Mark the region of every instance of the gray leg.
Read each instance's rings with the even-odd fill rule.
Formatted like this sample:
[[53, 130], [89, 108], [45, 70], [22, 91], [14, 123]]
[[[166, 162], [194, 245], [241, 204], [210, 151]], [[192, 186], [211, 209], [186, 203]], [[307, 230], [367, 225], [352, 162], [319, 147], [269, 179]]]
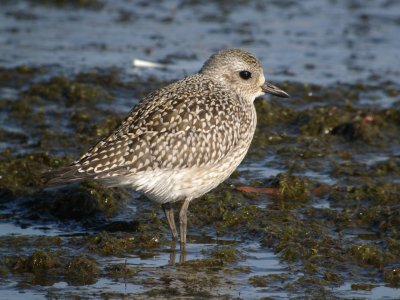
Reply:
[[174, 218], [174, 214], [173, 209], [170, 204], [171, 203], [163, 203], [162, 206], [164, 213], [166, 217], [174, 240], [177, 239], [177, 232]]
[[186, 242], [187, 222], [187, 212], [190, 201], [188, 198], [186, 198], [182, 206], [179, 214], [180, 228], [180, 243], [181, 251], [185, 251], [186, 246]]

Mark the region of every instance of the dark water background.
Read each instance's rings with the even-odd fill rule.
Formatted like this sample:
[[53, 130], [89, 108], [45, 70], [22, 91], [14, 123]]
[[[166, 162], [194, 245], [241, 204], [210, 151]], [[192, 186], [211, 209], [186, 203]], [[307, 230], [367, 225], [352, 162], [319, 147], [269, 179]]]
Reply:
[[[159, 85], [197, 71], [208, 56], [220, 48], [243, 48], [258, 57], [265, 67], [266, 77], [294, 92], [292, 99], [283, 101], [283, 105], [297, 112], [324, 105], [324, 98], [306, 102], [299, 91], [312, 98], [314, 91], [306, 88], [314, 85], [317, 91], [328, 90], [334, 95], [337, 90], [348, 98], [353, 88], [357, 88], [357, 99], [351, 103], [355, 107], [368, 110], [362, 117], [374, 115], [375, 110], [390, 109], [399, 111], [400, 41], [400, 1], [393, 0], [371, 1], [354, 0], [254, 1], [138, 1], [73, 1], [65, 5], [56, 1], [14, 1], [2, 0], [0, 4], [0, 66], [5, 74], [21, 66], [46, 70], [35, 74], [26, 82], [18, 84], [11, 79], [0, 86], [0, 98], [9, 103], [20, 101], [22, 95], [34, 82], [45, 82], [58, 75], [69, 79], [95, 71], [103, 75], [117, 70], [121, 84], [111, 88], [116, 99], [111, 103], [106, 101], [97, 103], [100, 108], [122, 116], [141, 98], [135, 90], [145, 94]], [[236, 272], [219, 272], [217, 290], [207, 285], [210, 298], [222, 296], [250, 299], [266, 297], [277, 299], [308, 296], [318, 298], [319, 288], [310, 283], [311, 294], [307, 293], [307, 282], [300, 286], [288, 286], [308, 273], [302, 268], [302, 259], [291, 261], [273, 247], [260, 246], [260, 238], [226, 234], [217, 238], [211, 233], [207, 233], [208, 228], [199, 238], [192, 230], [194, 243], [189, 243], [187, 261], [204, 260], [217, 244], [234, 245], [244, 257], [233, 264]], [[171, 250], [164, 246], [144, 254], [98, 256], [96, 260], [102, 270], [109, 264], [124, 264], [140, 270], [135, 280], [117, 280], [101, 275], [93, 283], [76, 285], [61, 279], [45, 284], [27, 280], [23, 274], [4, 272], [0, 286], [0, 299], [14, 299], [67, 297], [107, 298], [104, 293], [113, 298], [133, 296], [144, 298], [149, 290], [163, 285], [161, 279], [175, 273], [185, 276], [185, 270], [171, 266]], [[344, 270], [337, 282], [325, 284], [322, 290], [326, 298], [395, 299], [400, 298], [400, 290], [396, 284], [388, 284], [383, 275], [385, 268], [400, 268], [400, 258], [395, 250], [389, 265], [379, 266], [378, 271], [368, 276], [369, 266], [353, 273]], [[43, 227], [42, 220], [34, 222], [7, 216], [19, 208], [12, 203], [3, 199], [0, 225], [1, 247], [6, 250], [9, 237], [21, 237], [29, 240], [42, 236], [59, 237], [66, 239], [75, 234], [79, 236], [91, 231], [67, 221], [48, 222]], [[240, 169], [239, 183], [251, 185], [254, 180], [262, 181], [288, 171], [288, 162], [297, 159], [280, 153], [276, 157], [275, 148], [262, 155], [248, 157]], [[27, 140], [11, 139], [5, 134], [0, 142], [1, 150], [10, 149], [13, 156], [47, 150], [45, 146], [36, 147], [45, 129], [28, 129], [18, 121], [12, 121], [8, 107], [4, 104], [0, 113], [0, 128], [6, 132], [27, 135]], [[358, 145], [353, 161], [368, 167], [378, 162], [394, 159], [397, 164], [400, 154], [399, 141], [394, 138], [392, 142], [380, 147]], [[349, 170], [341, 177], [307, 163], [296, 174], [319, 183], [345, 186], [353, 181]], [[75, 106], [59, 107], [54, 103], [36, 109], [50, 112], [48, 128], [70, 133], [74, 131], [64, 119], [56, 121], [54, 112], [69, 114]], [[340, 210], [331, 196], [320, 196], [301, 206], [302, 209]], [[86, 146], [68, 144], [61, 146], [47, 147], [51, 155], [76, 157]], [[146, 201], [130, 202], [112, 220], [128, 220]], [[260, 286], [252, 284], [250, 278], [256, 276], [263, 278], [286, 273], [281, 282]], [[134, 58], [163, 64], [166, 68], [133, 68], [132, 62]], [[369, 243], [359, 235], [374, 232], [353, 228], [345, 233], [347, 241], [355, 240]], [[185, 291], [169, 297], [203, 297], [203, 294], [192, 293], [185, 287], [178, 287]], [[251, 205], [263, 208], [269, 205], [270, 199], [263, 195], [260, 201]], [[399, 175], [397, 170], [386, 179], [391, 183], [400, 184]], [[36, 249], [33, 243], [18, 253], [28, 256]], [[351, 153], [353, 145], [339, 142], [339, 147]], [[365, 289], [353, 288], [355, 283], [367, 283], [373, 286]], [[325, 158], [319, 155], [321, 167], [335, 157]], [[290, 142], [293, 147], [304, 147], [303, 141]], [[272, 137], [280, 136], [276, 132], [287, 131], [278, 126]], [[397, 203], [390, 203], [394, 213], [398, 213]], [[378, 239], [373, 240], [377, 247], [385, 243]], [[2, 259], [12, 254], [4, 250]], [[399, 242], [398, 235], [389, 237]], [[325, 102], [335, 106], [331, 98]], [[255, 153], [265, 150], [261, 147]], [[163, 294], [152, 297], [162, 298]]]
[[[229, 47], [240, 47], [252, 52], [263, 62], [268, 73], [275, 80], [288, 80], [317, 83], [345, 82], [350, 83], [378, 76], [385, 80], [396, 80], [400, 74], [398, 66], [400, 42], [399, 38], [400, 10], [398, 1], [317, 0], [297, 1], [211, 1], [206, 4], [199, 2], [182, 0], [153, 2], [137, 1], [102, 1], [103, 8], [84, 9], [68, 6], [62, 9], [41, 5], [44, 1], [2, 1], [1, 28], [1, 64], [5, 67], [17, 66], [22, 64], [57, 67], [67, 74], [93, 68], [120, 67], [129, 75], [131, 59], [138, 58], [153, 61], [168, 61], [189, 73], [196, 71], [205, 59], [216, 50]], [[181, 76], [178, 71], [162, 73], [169, 79]]]

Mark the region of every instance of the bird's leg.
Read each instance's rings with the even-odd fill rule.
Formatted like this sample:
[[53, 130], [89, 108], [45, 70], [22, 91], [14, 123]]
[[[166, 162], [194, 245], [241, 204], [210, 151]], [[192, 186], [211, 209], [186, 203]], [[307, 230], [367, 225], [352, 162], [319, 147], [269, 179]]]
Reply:
[[187, 222], [187, 214], [188, 208], [190, 201], [190, 199], [186, 198], [184, 201], [179, 214], [180, 228], [180, 245], [181, 251], [186, 251], [186, 242]]
[[175, 252], [176, 244], [174, 240], [171, 244], [169, 260], [169, 265], [173, 265], [175, 264], [176, 256], [176, 250]]
[[177, 232], [175, 222], [173, 209], [170, 204], [171, 203], [163, 203], [162, 206], [164, 213], [166, 217], [174, 240], [177, 239]]

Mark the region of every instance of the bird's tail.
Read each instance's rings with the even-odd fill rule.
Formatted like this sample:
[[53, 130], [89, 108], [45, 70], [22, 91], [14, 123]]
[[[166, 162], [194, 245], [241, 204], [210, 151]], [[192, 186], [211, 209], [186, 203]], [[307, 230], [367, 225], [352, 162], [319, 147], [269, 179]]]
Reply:
[[79, 167], [75, 165], [71, 165], [71, 166], [60, 168], [56, 170], [50, 171], [45, 173], [41, 176], [43, 181], [45, 185], [61, 185], [74, 182], [79, 182], [92, 177], [92, 176], [83, 172], [79, 172]]

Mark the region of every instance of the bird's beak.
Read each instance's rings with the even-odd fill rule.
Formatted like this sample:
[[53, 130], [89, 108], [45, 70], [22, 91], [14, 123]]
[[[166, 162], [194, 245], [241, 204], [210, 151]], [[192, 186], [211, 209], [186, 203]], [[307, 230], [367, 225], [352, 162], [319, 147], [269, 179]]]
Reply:
[[289, 96], [289, 94], [288, 94], [282, 90], [277, 87], [266, 81], [261, 87], [262, 91], [265, 93], [267, 93], [280, 97], [288, 98]]

